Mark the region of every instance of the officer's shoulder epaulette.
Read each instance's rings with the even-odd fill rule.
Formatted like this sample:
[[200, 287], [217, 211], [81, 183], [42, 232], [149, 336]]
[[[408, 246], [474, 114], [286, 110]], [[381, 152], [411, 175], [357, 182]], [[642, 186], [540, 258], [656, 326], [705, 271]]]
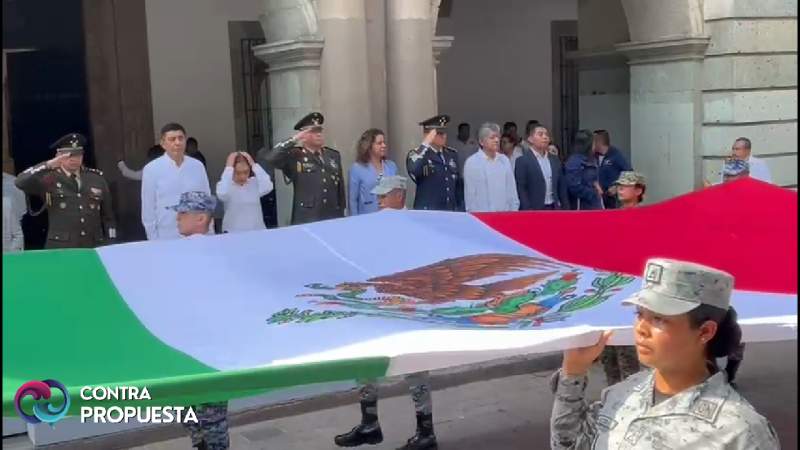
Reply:
[[339, 151], [333, 148], [325, 146], [324, 148], [339, 155], [340, 153]]
[[445, 146], [445, 150], [457, 153], [458, 151], [455, 149], [451, 147], [447, 146]]
[[97, 174], [101, 176], [103, 176], [103, 172], [100, 170], [92, 168], [87, 167], [83, 167], [85, 171]]

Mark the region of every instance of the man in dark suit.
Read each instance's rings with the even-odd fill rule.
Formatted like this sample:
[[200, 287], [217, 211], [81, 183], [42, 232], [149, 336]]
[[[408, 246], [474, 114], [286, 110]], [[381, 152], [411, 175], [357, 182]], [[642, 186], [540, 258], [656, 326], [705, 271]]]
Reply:
[[538, 124], [532, 128], [523, 145], [523, 155], [516, 160], [515, 167], [515, 176], [520, 203], [520, 210], [548, 210], [569, 209], [569, 202], [561, 163], [558, 157], [549, 153], [548, 148], [551, 142], [549, 132], [545, 126]]
[[324, 118], [319, 112], [313, 112], [302, 118], [293, 128], [299, 131], [295, 136], [278, 144], [271, 150], [262, 149], [257, 156], [268, 173], [278, 168], [294, 186], [294, 194], [291, 223], [295, 225], [340, 217], [344, 216], [346, 201], [340, 153], [336, 150], [325, 146], [322, 133]]

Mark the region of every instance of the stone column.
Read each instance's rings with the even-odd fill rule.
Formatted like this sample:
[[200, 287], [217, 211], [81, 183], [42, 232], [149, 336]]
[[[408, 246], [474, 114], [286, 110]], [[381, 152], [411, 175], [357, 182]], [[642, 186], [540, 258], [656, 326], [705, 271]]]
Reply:
[[[268, 65], [269, 103], [274, 142], [264, 144], [269, 148], [276, 143], [295, 134], [293, 128], [296, 121], [309, 112], [320, 110], [320, 63], [323, 46], [323, 40], [316, 38], [302, 38], [295, 40], [278, 42], [254, 47], [254, 54]], [[279, 226], [286, 226], [290, 223], [293, 189], [291, 185], [286, 183], [281, 170], [275, 170], [274, 181], [276, 192], [278, 222]]]
[[344, 177], [348, 180], [348, 171], [355, 159], [355, 143], [366, 129], [379, 125], [379, 121], [373, 121], [371, 111], [369, 67], [368, 63], [367, 30], [365, 0], [325, 0], [318, 3], [319, 31], [326, 43], [321, 62], [320, 77], [322, 112], [325, 116], [325, 140], [327, 145], [338, 150], [341, 154]]
[[616, 45], [617, 49], [628, 57], [630, 68], [630, 102], [632, 165], [648, 177], [647, 202], [655, 202], [686, 193], [702, 186], [701, 162], [702, 150], [702, 127], [703, 113], [702, 94], [703, 58], [710, 39], [706, 37], [684, 37], [646, 42], [632, 42]]
[[432, 48], [432, 8], [429, 0], [405, 0], [387, 2], [387, 73], [388, 91], [389, 141], [391, 156], [401, 169], [400, 173], [405, 173], [405, 158], [409, 149], [417, 147], [422, 139], [422, 132], [418, 122], [437, 113], [435, 94], [434, 62]]
[[438, 64], [443, 53], [451, 47], [454, 40], [454, 36], [435, 36], [432, 41], [432, 49], [434, 60], [434, 79], [433, 83], [434, 95], [434, 104], [438, 111]]

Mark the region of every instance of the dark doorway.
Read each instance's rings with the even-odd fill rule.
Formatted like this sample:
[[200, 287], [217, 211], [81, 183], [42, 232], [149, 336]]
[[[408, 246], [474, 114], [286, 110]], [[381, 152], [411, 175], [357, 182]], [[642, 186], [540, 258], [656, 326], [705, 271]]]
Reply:
[[[11, 156], [14, 160], [17, 173], [54, 156], [54, 151], [48, 147], [60, 137], [71, 132], [77, 132], [89, 137], [90, 133], [86, 79], [81, 0], [60, 0], [56, 2], [45, 0], [4, 0], [4, 48], [24, 48], [33, 50], [7, 55], [9, 108], [11, 117], [9, 135]], [[26, 249], [41, 249], [45, 241], [47, 224], [46, 213], [33, 217], [26, 215], [23, 221]], [[90, 140], [83, 162], [89, 167], [94, 167], [94, 155]], [[31, 209], [38, 210], [42, 204], [40, 199], [31, 198]]]

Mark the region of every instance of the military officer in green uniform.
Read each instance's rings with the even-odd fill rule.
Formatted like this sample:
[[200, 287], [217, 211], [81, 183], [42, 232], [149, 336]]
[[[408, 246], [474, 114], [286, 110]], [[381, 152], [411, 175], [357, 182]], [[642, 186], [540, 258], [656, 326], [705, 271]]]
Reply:
[[293, 128], [298, 131], [293, 137], [278, 144], [271, 150], [262, 149], [257, 155], [259, 160], [268, 172], [277, 169], [281, 169], [285, 177], [294, 187], [294, 193], [291, 224], [295, 225], [329, 219], [343, 217], [346, 205], [346, 198], [340, 153], [334, 149], [324, 146], [323, 128], [324, 118], [320, 112], [312, 112], [300, 120]]
[[53, 159], [36, 165], [19, 174], [15, 183], [17, 187], [27, 194], [43, 197], [48, 211], [49, 221], [46, 248], [50, 249], [67, 248], [92, 248], [109, 243], [116, 238], [116, 227], [109, 188], [100, 171], [83, 166], [83, 153], [86, 140], [81, 134], [71, 133], [61, 138], [50, 147], [56, 149], [56, 155]]

